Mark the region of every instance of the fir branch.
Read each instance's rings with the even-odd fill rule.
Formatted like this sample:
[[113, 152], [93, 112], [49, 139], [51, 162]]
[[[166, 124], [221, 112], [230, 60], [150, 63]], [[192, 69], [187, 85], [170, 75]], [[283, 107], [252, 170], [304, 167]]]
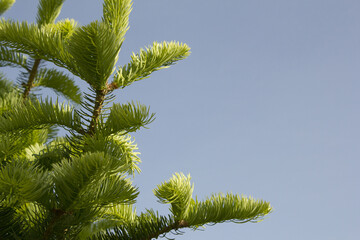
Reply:
[[233, 222], [237, 223], [256, 222], [261, 221], [261, 219], [272, 211], [272, 208], [269, 203], [261, 200], [255, 200], [249, 196], [249, 198], [237, 195], [229, 194], [229, 193], [225, 195], [223, 194], [215, 194], [208, 198], [204, 201], [200, 202], [196, 199], [192, 202], [185, 220], [195, 229], [200, 226], [207, 224], [211, 224], [211, 225], [224, 222]]
[[117, 60], [121, 45], [117, 36], [106, 24], [102, 22], [94, 21], [87, 25], [80, 28], [76, 29], [66, 44], [66, 48], [72, 59], [79, 77], [84, 80], [93, 88], [97, 90], [102, 90], [107, 88], [107, 81], [113, 72]]
[[[39, 202], [41, 203], [44, 199], [45, 195], [47, 195], [50, 188], [49, 174], [47, 172], [41, 171], [34, 165], [31, 162], [18, 160], [9, 163], [4, 167], [0, 169], [0, 193], [2, 193], [2, 199], [0, 199], [1, 205], [13, 206], [17, 206], [25, 202]], [[4, 192], [6, 197], [3, 196]]]
[[141, 215], [137, 216], [135, 220], [133, 221], [120, 224], [113, 228], [109, 229], [105, 232], [101, 232], [91, 238], [91, 239], [96, 240], [113, 240], [117, 239], [130, 240], [149, 240], [153, 238], [157, 238], [158, 236], [163, 235], [173, 230], [177, 230], [179, 228], [179, 224], [170, 216], [161, 216], [156, 212], [152, 210], [148, 210], [144, 213], [141, 213]]
[[68, 35], [72, 36], [72, 32], [75, 27], [75, 21], [66, 21], [53, 25], [51, 24], [40, 27], [36, 24], [30, 24], [26, 22], [21, 22], [10, 20], [0, 19], [0, 43], [1, 43], [19, 52], [27, 54], [35, 58], [40, 58], [52, 62], [61, 67], [64, 67], [74, 74], [79, 76], [71, 56], [67, 50], [66, 52], [66, 43]]
[[128, 26], [129, 22], [129, 16], [132, 10], [132, 1], [130, 0], [104, 0], [103, 7], [103, 15], [102, 19], [109, 27], [112, 31], [114, 31], [120, 40], [120, 44], [123, 42], [125, 34], [129, 28]]
[[64, 42], [66, 43], [66, 41], [70, 38], [77, 28], [78, 23], [73, 19], [64, 19], [52, 24], [48, 24], [44, 27], [50, 29], [50, 31], [58, 31], [61, 35]]
[[135, 81], [138, 81], [148, 77], [152, 72], [162, 69], [167, 68], [172, 65], [176, 62], [185, 58], [190, 55], [190, 48], [185, 44], [177, 42], [166, 42], [160, 43], [154, 42], [152, 46], [144, 49], [141, 49], [139, 54], [133, 54], [131, 57], [131, 61], [126, 65], [120, 68], [116, 73], [114, 77], [113, 83], [110, 85], [115, 89], [121, 87], [123, 88], [130, 85]]
[[51, 23], [54, 23], [56, 18], [57, 18], [60, 13], [62, 6], [65, 1], [66, 0], [39, 0], [38, 10], [36, 19], [39, 26]]
[[[31, 146], [35, 147], [36, 144], [44, 144], [46, 140], [46, 136], [47, 132], [46, 129], [37, 130], [22, 132], [9, 132], [0, 134], [0, 164], [6, 162], [10, 161], [18, 157], [27, 157], [29, 152], [31, 154]], [[33, 158], [31, 155], [29, 159]]]
[[7, 48], [3, 46], [0, 46], [0, 67], [10, 66], [13, 67], [21, 67], [23, 68], [29, 72], [31, 71], [27, 63], [27, 57], [22, 54], [18, 52]]
[[1, 73], [0, 74], [0, 116], [4, 114], [6, 112], [12, 109], [17, 107], [23, 103], [23, 99], [14, 86], [13, 83], [5, 79]]
[[35, 87], [45, 87], [50, 88], [58, 94], [60, 94], [76, 103], [81, 103], [81, 93], [79, 87], [75, 85], [74, 79], [70, 78], [68, 75], [63, 73], [56, 69], [51, 69], [42, 68], [38, 72], [34, 80], [33, 85]]
[[21, 238], [20, 233], [22, 229], [23, 226], [22, 226], [21, 222], [17, 221], [17, 212], [14, 208], [6, 206], [0, 206], [0, 217], [1, 215], [0, 222], [0, 239], [3, 240], [7, 239], [12, 240], [22, 239]]
[[104, 153], [98, 152], [96, 153], [87, 153], [78, 158], [74, 158], [70, 161], [65, 160], [60, 163], [53, 166], [53, 180], [55, 184], [55, 192], [58, 198], [60, 207], [65, 210], [86, 209], [100, 207], [110, 204], [121, 203], [128, 204], [133, 203], [138, 194], [137, 189], [131, 185], [130, 181], [121, 176], [113, 174], [121, 167], [121, 162], [109, 157], [105, 156]]
[[180, 174], [176, 173], [170, 180], [159, 185], [157, 187], [154, 191], [155, 196], [159, 198], [159, 202], [167, 204], [170, 203], [171, 205], [171, 211], [175, 218], [175, 219], [179, 221], [185, 218], [186, 216], [192, 200], [192, 194], [194, 189], [194, 185], [190, 183], [190, 179], [191, 179], [190, 175], [186, 176], [180, 172]]
[[125, 134], [129, 132], [134, 132], [141, 128], [141, 127], [145, 127], [149, 124], [155, 120], [155, 114], [153, 113], [150, 114], [150, 108], [138, 103], [131, 102], [126, 104], [113, 104], [108, 118], [105, 124], [104, 128], [104, 132], [109, 135], [112, 134], [116, 134], [120, 133]]
[[1, 15], [6, 11], [12, 7], [12, 6], [15, 2], [15, 0], [1, 0], [0, 3], [0, 15]]
[[132, 205], [117, 204], [108, 208], [105, 210], [105, 214], [102, 217], [105, 219], [113, 219], [119, 221], [123, 223], [127, 222], [131, 222], [135, 221], [137, 216], [136, 213], [136, 208]]
[[127, 173], [133, 175], [135, 171], [139, 173], [141, 169], [137, 166], [140, 162], [139, 153], [135, 151], [138, 149], [137, 146], [129, 135], [114, 135], [106, 136], [98, 132], [92, 136], [84, 136], [83, 151], [86, 152], [103, 152], [106, 156], [111, 157], [117, 160], [121, 164], [121, 168], [116, 171], [123, 173]]
[[[15, 87], [11, 81], [5, 78], [4, 74], [0, 72], [0, 102], [1, 104], [4, 100], [5, 97], [6, 100], [6, 97], [5, 96], [9, 94], [9, 93], [13, 93], [16, 90]], [[2, 103], [1, 105], [0, 103], [0, 109], [1, 107]]]
[[217, 194], [219, 195], [214, 195], [203, 202], [193, 201], [191, 205], [187, 216], [181, 220], [176, 220], [170, 216], [168, 217], [160, 216], [151, 211], [142, 214], [133, 222], [121, 224], [113, 228], [107, 230], [106, 233], [99, 233], [95, 239], [109, 240], [116, 239], [143, 240], [149, 240], [163, 236], [171, 232], [182, 233], [178, 231], [183, 228], [191, 228], [195, 230], [206, 224], [214, 224], [229, 221], [239, 223], [243, 223], [251, 221], [255, 222], [272, 211], [269, 203], [261, 201], [257, 201], [250, 198], [239, 197], [238, 195], [226, 194], [228, 195]]
[[119, 204], [112, 206], [105, 209], [104, 214], [100, 218], [95, 221], [90, 223], [83, 228], [77, 237], [80, 239], [90, 239], [100, 233], [106, 233], [106, 229], [112, 229], [119, 225], [121, 225], [136, 221], [137, 218], [136, 213], [136, 209], [131, 205]]
[[79, 133], [85, 133], [81, 126], [80, 117], [75, 113], [73, 107], [64, 103], [61, 105], [56, 101], [54, 105], [51, 100], [46, 100], [44, 101], [35, 100], [33, 101], [26, 101], [23, 106], [19, 106], [6, 113], [6, 117], [4, 116], [0, 116], [0, 132], [13, 132], [22, 130], [26, 130], [35, 129], [52, 126], [61, 126], [70, 129]]
[[38, 152], [33, 154], [34, 161], [35, 165], [36, 165], [43, 169], [48, 170], [52, 170], [54, 164], [58, 163], [65, 159], [70, 159], [70, 144], [67, 140], [66, 137], [58, 137], [49, 143], [45, 145], [43, 145], [43, 147], [40, 152], [39, 150]]

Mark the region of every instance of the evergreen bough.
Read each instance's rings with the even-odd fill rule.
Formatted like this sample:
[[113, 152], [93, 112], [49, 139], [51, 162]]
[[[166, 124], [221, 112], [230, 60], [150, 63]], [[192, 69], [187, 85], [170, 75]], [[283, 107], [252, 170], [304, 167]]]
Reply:
[[[215, 194], [202, 201], [192, 196], [194, 187], [189, 176], [179, 173], [157, 186], [154, 192], [160, 203], [170, 204], [170, 215], [162, 216], [153, 209], [137, 214], [134, 205], [139, 192], [129, 178], [139, 171], [140, 160], [130, 133], [145, 127], [155, 119], [148, 106], [133, 102], [108, 105], [115, 97], [114, 91], [148, 77], [152, 72], [165, 68], [190, 55], [190, 48], [185, 44], [177, 42], [156, 42], [132, 55], [130, 63], [119, 67], [115, 66], [128, 27], [129, 15], [132, 9], [132, 0], [103, 0], [103, 18], [80, 27], [73, 18], [55, 22], [65, 0], [39, 0], [36, 23], [21, 22], [2, 18], [0, 22], [0, 65], [21, 68], [19, 83], [15, 85], [0, 74], [0, 239], [121, 239], [142, 240], [163, 237], [169, 233], [180, 233], [182, 228], [197, 229], [205, 225], [226, 222], [242, 223], [259, 221], [272, 210], [268, 202], [232, 194]], [[73, 103], [62, 103], [46, 98], [39, 98], [34, 91], [39, 87], [50, 88]], [[70, 76], [60, 70], [64, 68], [88, 84], [91, 93], [82, 93]], [[0, 15], [13, 5], [16, 0], [0, 0]], [[59, 125], [69, 131], [65, 137], [56, 137]], [[61, 68], [48, 68], [45, 62], [52, 62]]]

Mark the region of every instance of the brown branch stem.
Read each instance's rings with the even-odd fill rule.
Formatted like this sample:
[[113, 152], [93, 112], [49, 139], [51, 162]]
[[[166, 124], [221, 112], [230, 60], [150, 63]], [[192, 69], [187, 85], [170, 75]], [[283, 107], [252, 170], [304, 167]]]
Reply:
[[46, 240], [49, 239], [49, 238], [56, 223], [62, 216], [66, 214], [66, 212], [62, 210], [58, 209], [53, 209], [52, 211], [54, 215], [54, 216], [46, 230], [44, 234], [44, 238], [42, 239]]
[[33, 86], [33, 83], [38, 70], [39, 64], [40, 66], [41, 59], [35, 59], [35, 61], [32, 68], [30, 72], [29, 78], [27, 84], [25, 85], [25, 89], [23, 95], [23, 99], [26, 99], [29, 95], [30, 91]]
[[181, 220], [177, 222], [164, 228], [150, 236], [144, 239], [145, 240], [150, 240], [154, 238], [156, 238], [156, 239], [161, 235], [165, 234], [173, 230], [177, 230], [181, 228], [185, 228], [190, 226], [189, 225], [185, 220]]
[[108, 91], [107, 89], [102, 89], [104, 90], [96, 90], [95, 106], [94, 107], [92, 114], [92, 116], [88, 131], [88, 134], [93, 135], [94, 135], [96, 127], [98, 123], [102, 108], [104, 104], [105, 98]]

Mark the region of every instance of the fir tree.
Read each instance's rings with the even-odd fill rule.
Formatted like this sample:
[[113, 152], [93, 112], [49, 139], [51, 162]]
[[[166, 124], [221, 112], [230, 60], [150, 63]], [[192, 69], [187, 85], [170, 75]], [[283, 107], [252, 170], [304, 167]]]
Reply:
[[[130, 63], [119, 67], [115, 65], [128, 27], [128, 21], [132, 6], [132, 0], [103, 0], [103, 18], [81, 27], [72, 19], [55, 21], [65, 0], [39, 0], [36, 23], [21, 22], [2, 18], [0, 22], [0, 65], [21, 68], [17, 85], [6, 79], [4, 75], [0, 76], [0, 239], [137, 239], [142, 240], [163, 237], [169, 233], [180, 233], [182, 228], [197, 229], [205, 225], [226, 222], [242, 223], [259, 221], [272, 210], [268, 202], [232, 194], [215, 194], [202, 201], [192, 196], [194, 187], [189, 176], [176, 172], [172, 178], [160, 184], [153, 191], [159, 202], [169, 205], [170, 215], [162, 216], [153, 209], [137, 214], [134, 205], [139, 192], [129, 179], [140, 171], [137, 148], [130, 134], [149, 124], [155, 119], [148, 106], [135, 102], [111, 105], [116, 89], [122, 89], [137, 81], [147, 78], [152, 72], [165, 68], [190, 55], [190, 48], [185, 44], [177, 42], [156, 42], [132, 55]], [[50, 88], [72, 102], [64, 103], [37, 96], [34, 91], [39, 87]], [[91, 93], [80, 92], [72, 77], [55, 68], [48, 68], [45, 62], [50, 62], [78, 77], [87, 83]], [[9, 8], [16, 0], [0, 0], [0, 15]], [[65, 137], [57, 137], [56, 127], [62, 127], [69, 132]]]

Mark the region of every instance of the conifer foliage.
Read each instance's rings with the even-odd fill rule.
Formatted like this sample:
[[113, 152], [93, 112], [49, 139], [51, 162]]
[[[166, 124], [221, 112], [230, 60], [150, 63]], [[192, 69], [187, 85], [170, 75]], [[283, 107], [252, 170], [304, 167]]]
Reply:
[[[190, 48], [185, 44], [177, 42], [156, 42], [132, 55], [129, 63], [123, 66], [116, 66], [119, 52], [124, 41], [132, 8], [132, 0], [103, 0], [103, 17], [82, 27], [72, 19], [55, 21], [65, 0], [39, 0], [36, 23], [21, 22], [2, 18], [0, 22], [0, 66], [19, 68], [20, 74], [16, 85], [0, 74], [0, 239], [121, 239], [142, 240], [163, 237], [170, 233], [180, 233], [182, 228], [197, 229], [205, 225], [226, 222], [242, 223], [259, 221], [272, 210], [268, 202], [232, 194], [215, 194], [202, 201], [193, 196], [194, 187], [189, 176], [179, 173], [156, 187], [154, 193], [161, 203], [169, 205], [169, 215], [163, 216], [151, 209], [138, 214], [134, 205], [139, 192], [130, 179], [140, 172], [137, 148], [130, 134], [147, 126], [155, 119], [148, 106], [135, 102], [111, 105], [116, 89], [122, 89], [137, 81], [147, 78], [152, 72], [168, 67], [190, 55]], [[71, 101], [62, 103], [52, 99], [39, 97], [36, 93], [38, 87], [49, 88]], [[87, 83], [91, 93], [82, 92], [71, 77], [60, 70], [65, 69]], [[0, 15], [13, 5], [15, 0], [0, 0]], [[57, 137], [57, 127], [67, 129], [66, 137]], [[48, 68], [47, 61], [54, 64], [60, 68]]]

